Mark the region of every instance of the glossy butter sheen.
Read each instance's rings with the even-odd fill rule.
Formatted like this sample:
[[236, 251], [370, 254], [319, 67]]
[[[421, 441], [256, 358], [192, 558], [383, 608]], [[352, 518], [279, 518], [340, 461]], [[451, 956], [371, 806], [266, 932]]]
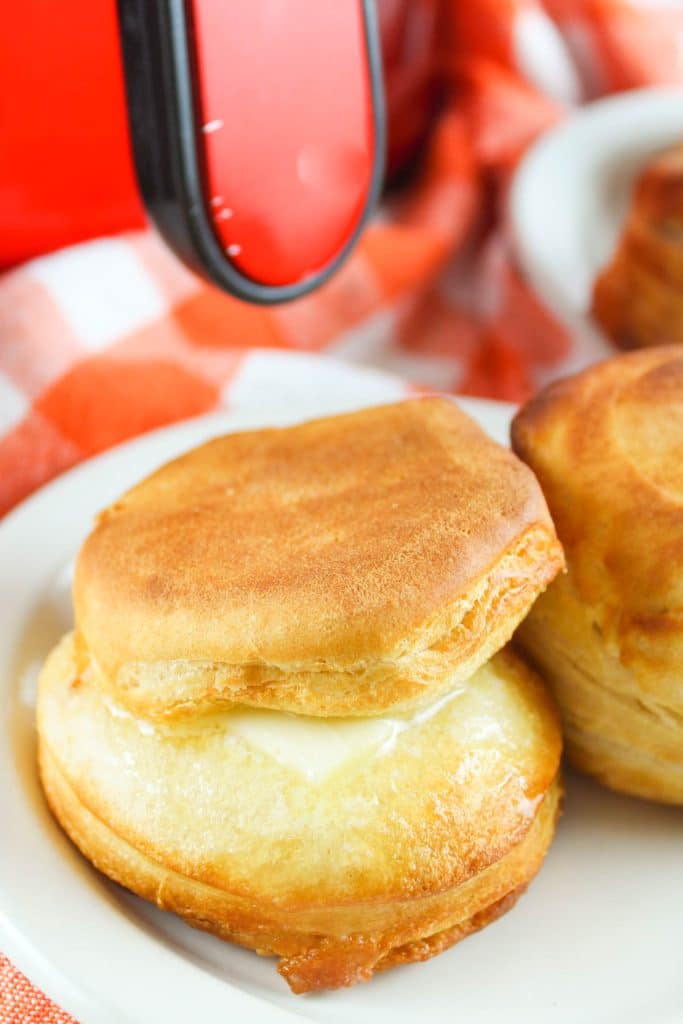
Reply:
[[368, 753], [383, 754], [393, 747], [399, 734], [432, 717], [447, 703], [454, 699], [463, 691], [457, 688], [409, 716], [355, 718], [351, 717], [324, 719], [281, 712], [245, 708], [228, 714], [225, 724], [228, 730], [285, 764], [297, 770], [311, 781], [321, 781], [334, 770], [351, 760]]
[[[321, 782], [333, 772], [352, 760], [370, 755], [381, 756], [393, 748], [399, 736], [431, 719], [465, 692], [465, 685], [474, 688], [484, 683], [484, 676], [495, 681], [497, 673], [488, 665], [479, 670], [471, 683], [456, 686], [438, 699], [420, 707], [410, 714], [393, 716], [324, 718], [244, 707], [200, 716], [193, 720], [171, 725], [158, 725], [133, 715], [109, 698], [104, 699], [107, 709], [115, 717], [133, 720], [143, 735], [173, 735], [177, 737], [208, 731], [225, 731], [227, 737], [235, 738], [268, 755], [284, 766], [295, 770], [312, 782]], [[501, 728], [482, 692], [480, 713], [473, 715], [470, 703], [466, 722], [460, 721], [460, 728], [466, 729], [473, 741], [500, 738]]]

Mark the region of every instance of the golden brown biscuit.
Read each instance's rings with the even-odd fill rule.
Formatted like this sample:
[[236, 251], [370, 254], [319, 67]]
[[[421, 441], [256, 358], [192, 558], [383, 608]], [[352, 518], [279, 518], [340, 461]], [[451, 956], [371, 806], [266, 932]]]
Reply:
[[683, 146], [679, 145], [658, 155], [649, 162], [637, 182], [624, 228], [613, 258], [596, 280], [592, 303], [592, 314], [606, 334], [617, 344], [624, 348], [683, 343]]
[[564, 717], [569, 758], [613, 788], [660, 801], [683, 805], [683, 352], [675, 347], [642, 351], [610, 360], [552, 385], [523, 408], [512, 424], [513, 449], [532, 467], [542, 485], [566, 554], [569, 574], [557, 580], [538, 601], [516, 635], [553, 686]]
[[[100, 870], [159, 906], [179, 913], [191, 924], [280, 959], [279, 969], [295, 992], [352, 984], [394, 964], [426, 959], [507, 910], [538, 869], [553, 835], [560, 793], [558, 774], [561, 739], [556, 712], [539, 679], [511, 653], [502, 653], [417, 720], [394, 729], [391, 742], [367, 735], [322, 776], [308, 777], [296, 753], [295, 760], [260, 739], [258, 720], [297, 718], [262, 710], [233, 710], [155, 724], [135, 718], [103, 696], [88, 667], [78, 672], [71, 635], [49, 657], [40, 680], [38, 716], [41, 775], [51, 808], [72, 839]], [[325, 738], [335, 726], [334, 720], [316, 718], [301, 726]], [[353, 719], [338, 728], [363, 729], [363, 723]], [[250, 716], [251, 731], [244, 730], [244, 715]]]
[[389, 966], [430, 957], [508, 910], [538, 869], [553, 835], [560, 793], [558, 774], [561, 739], [556, 712], [538, 679], [511, 653], [481, 665], [507, 640], [521, 616], [562, 565], [562, 554], [539, 486], [526, 466], [491, 441], [449, 401], [423, 399], [302, 425], [217, 439], [161, 469], [104, 513], [79, 555], [74, 587], [76, 628], [51, 654], [41, 676], [37, 711], [42, 782], [55, 816], [87, 857], [107, 875], [201, 928], [280, 959], [279, 969], [295, 992], [353, 984]]
[[218, 438], [162, 468], [103, 513], [78, 558], [74, 590], [79, 656], [91, 663], [101, 685], [130, 710], [153, 719], [196, 714], [216, 705], [246, 704], [318, 715], [362, 715], [414, 706], [469, 675], [505, 643], [535, 598], [562, 567], [562, 554], [539, 486], [525, 465], [492, 441], [451, 402], [429, 397], [290, 427]]

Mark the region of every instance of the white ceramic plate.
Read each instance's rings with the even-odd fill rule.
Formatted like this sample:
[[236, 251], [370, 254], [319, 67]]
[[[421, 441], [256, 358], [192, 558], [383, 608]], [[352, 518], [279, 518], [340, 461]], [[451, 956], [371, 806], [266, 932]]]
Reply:
[[683, 89], [650, 88], [626, 93], [586, 105], [541, 138], [527, 153], [516, 173], [510, 196], [509, 213], [514, 245], [523, 270], [545, 304], [598, 354], [604, 342], [588, 314], [595, 275], [610, 259], [623, 223], [635, 178], [651, 154], [683, 140]]
[[[261, 370], [237, 395], [235, 409], [152, 434], [86, 463], [36, 494], [0, 525], [0, 780], [0, 947], [43, 989], [84, 1024], [223, 1021], [275, 1024], [292, 1020], [342, 1024], [414, 1024], [417, 1019], [474, 1024], [672, 1024], [683, 1016], [683, 816], [675, 811], [617, 797], [585, 781], [570, 778], [565, 813], [543, 871], [514, 910], [498, 922], [426, 964], [396, 969], [352, 990], [311, 997], [292, 997], [272, 962], [218, 941], [147, 905], [100, 877], [77, 853], [50, 818], [36, 778], [33, 716], [36, 675], [43, 657], [69, 623], [68, 568], [95, 512], [160, 463], [217, 433], [259, 425], [282, 423], [394, 399], [406, 391], [394, 378], [309, 357], [279, 355], [274, 361], [262, 356]], [[511, 407], [466, 400], [461, 404], [501, 441], [505, 440]]]

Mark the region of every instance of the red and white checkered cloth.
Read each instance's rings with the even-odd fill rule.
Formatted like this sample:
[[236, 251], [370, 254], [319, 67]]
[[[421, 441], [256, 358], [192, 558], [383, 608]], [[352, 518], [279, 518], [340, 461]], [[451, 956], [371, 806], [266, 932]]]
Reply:
[[[430, 388], [520, 401], [572, 359], [572, 340], [529, 291], [511, 260], [502, 214], [509, 177], [526, 145], [576, 103], [605, 92], [654, 83], [683, 83], [683, 6], [621, 0], [443, 0], [450, 13], [450, 34], [443, 55], [443, 72], [451, 87], [448, 102], [434, 131], [420, 176], [402, 197], [380, 211], [344, 268], [316, 294], [277, 309], [251, 308], [213, 290], [184, 269], [150, 230], [93, 241], [31, 262], [0, 278], [0, 515], [52, 477], [85, 458], [147, 430], [228, 404], [249, 365], [244, 352], [252, 347], [323, 351], [353, 362], [381, 366]], [[5, 958], [0, 957], [0, 1024], [67, 1022], [71, 1019], [32, 986]], [[268, 359], [257, 361], [267, 377]]]

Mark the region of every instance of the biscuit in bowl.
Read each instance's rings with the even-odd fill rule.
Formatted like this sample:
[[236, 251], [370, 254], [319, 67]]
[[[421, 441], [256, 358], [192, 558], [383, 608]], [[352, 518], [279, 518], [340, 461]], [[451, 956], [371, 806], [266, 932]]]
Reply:
[[680, 144], [655, 156], [644, 168], [637, 182], [622, 234], [612, 259], [597, 277], [592, 296], [592, 315], [607, 336], [619, 346], [626, 349], [683, 343], [683, 145]]

